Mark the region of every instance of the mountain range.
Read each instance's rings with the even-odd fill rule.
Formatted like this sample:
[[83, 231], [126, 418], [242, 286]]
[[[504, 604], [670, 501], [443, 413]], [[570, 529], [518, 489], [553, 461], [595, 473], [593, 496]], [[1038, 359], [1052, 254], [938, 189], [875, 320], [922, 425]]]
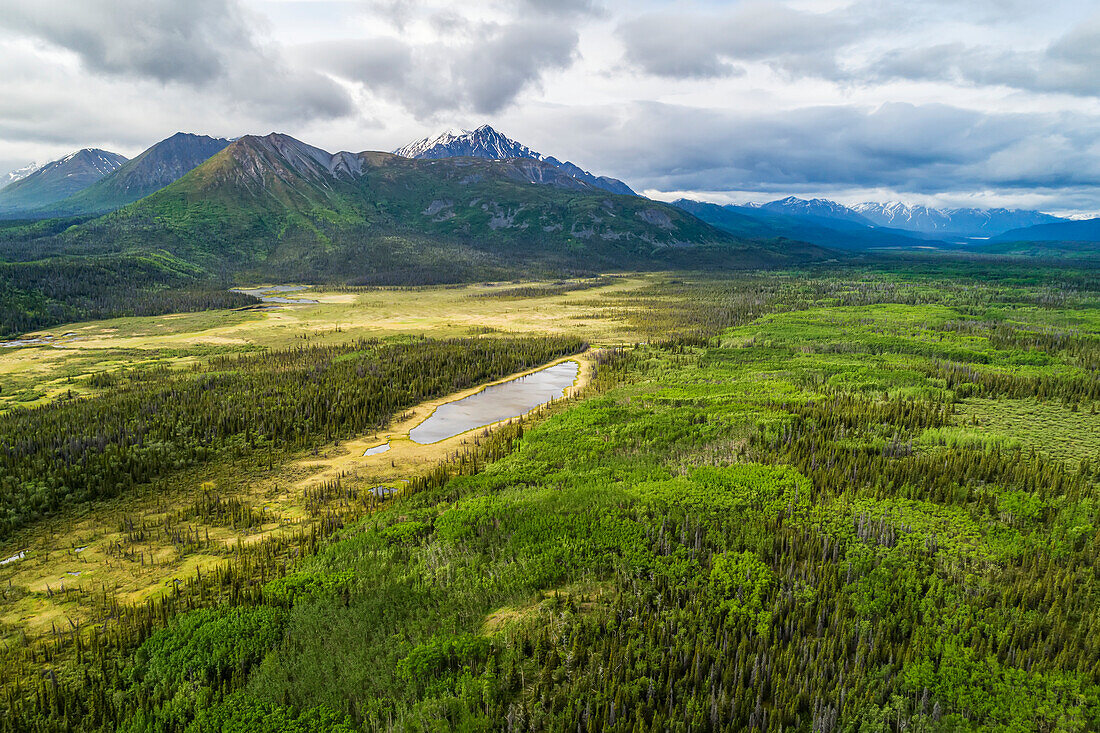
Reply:
[[1033, 210], [1017, 210], [1001, 208], [984, 209], [968, 208], [934, 208], [918, 205], [907, 205], [900, 202], [884, 203], [862, 203], [851, 208], [877, 226], [892, 227], [936, 236], [980, 238], [991, 237], [1009, 230], [1065, 221], [1061, 218]]
[[544, 156], [500, 133], [488, 125], [483, 125], [472, 131], [451, 129], [436, 136], [415, 141], [393, 151], [397, 155], [408, 158], [421, 159], [436, 159], [460, 157], [471, 157], [500, 160], [521, 158], [545, 162], [565, 172], [570, 176], [591, 186], [613, 193], [627, 195], [637, 195], [632, 189], [620, 180], [604, 176], [596, 176], [569, 162], [563, 162], [553, 157]]
[[846, 219], [823, 217], [821, 208], [814, 207], [814, 213], [786, 213], [778, 207], [734, 205], [724, 205], [680, 199], [674, 205], [729, 233], [761, 239], [784, 239], [808, 242], [839, 250], [861, 251], [879, 249], [914, 249], [938, 246], [947, 247], [946, 243], [930, 241], [915, 233], [892, 229], [878, 228]]
[[[1032, 210], [948, 208], [942, 209], [893, 203], [865, 203], [850, 207], [825, 199], [804, 199], [788, 197], [761, 204], [723, 205], [680, 199], [672, 204], [730, 233], [761, 238], [785, 237], [842, 250], [927, 249], [1036, 255], [1055, 254], [1049, 246], [1004, 248], [999, 242], [1100, 242], [1100, 219], [1073, 221]], [[1057, 257], [1093, 257], [1092, 248], [1058, 247]]]
[[1002, 233], [994, 237], [994, 241], [1005, 242], [1100, 242], [1100, 218], [1082, 220], [1065, 220], [1012, 230]]
[[61, 231], [6, 244], [7, 251], [18, 257], [168, 256], [181, 267], [196, 268], [210, 276], [308, 281], [322, 279], [361, 283], [414, 283], [509, 277], [518, 273], [581, 272], [623, 268], [756, 267], [827, 259], [833, 255], [820, 247], [798, 242], [757, 242], [722, 231], [673, 206], [637, 196], [616, 195], [596, 187], [548, 161], [530, 157], [491, 160], [474, 157], [408, 158], [384, 152], [327, 152], [283, 134], [240, 137], [171, 184], [112, 213]]
[[[783, 199], [756, 206], [727, 206], [683, 200], [670, 205], [637, 195], [622, 183], [539, 154], [485, 126], [418, 141], [395, 152], [329, 152], [282, 134], [224, 139], [180, 133], [156, 144], [132, 160], [100, 150], [85, 149], [42, 167], [0, 189], [0, 252], [0, 332], [8, 334], [85, 317], [218, 306], [227, 283], [264, 281], [404, 285], [632, 270], [764, 268], [851, 260], [870, 250], [974, 247], [916, 229], [884, 226], [873, 207], [851, 208], [826, 200]], [[988, 252], [1081, 258], [1084, 248], [1065, 244], [1067, 236], [1094, 236], [1095, 222], [1059, 222], [1036, 212], [996, 211], [975, 222], [954, 211], [967, 234], [1038, 220], [1038, 234], [1064, 243], [1053, 247], [994, 242], [983, 243]], [[920, 218], [895, 216], [889, 221], [924, 228]], [[1027, 237], [1034, 227], [1000, 233], [997, 237]]]
[[0, 178], [0, 189], [14, 182], [21, 180], [39, 169], [42, 166], [36, 162], [32, 162], [27, 165], [9, 172]]

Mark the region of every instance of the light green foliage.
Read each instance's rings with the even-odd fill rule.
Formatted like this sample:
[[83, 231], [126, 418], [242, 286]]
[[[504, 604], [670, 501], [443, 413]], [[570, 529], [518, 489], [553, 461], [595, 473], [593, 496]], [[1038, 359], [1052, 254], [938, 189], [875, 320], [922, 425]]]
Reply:
[[285, 613], [277, 609], [261, 607], [254, 609], [203, 609], [180, 615], [168, 627], [157, 632], [138, 649], [128, 673], [130, 687], [126, 694], [141, 697], [143, 714], [132, 720], [132, 730], [143, 729], [142, 720], [155, 709], [155, 719], [182, 725], [215, 699], [212, 691], [227, 683], [242, 679], [267, 651], [276, 645], [281, 636]]
[[768, 635], [771, 613], [765, 609], [767, 595], [775, 583], [775, 575], [771, 568], [750, 551], [740, 553], [717, 554], [712, 557], [710, 580], [714, 593], [720, 600], [719, 607], [728, 613], [731, 621], [747, 620], [752, 623], [760, 635]]
[[317, 572], [302, 572], [292, 573], [267, 583], [264, 589], [264, 596], [270, 603], [290, 606], [299, 598], [346, 591], [354, 580], [354, 574], [349, 571], [331, 573]]
[[347, 716], [338, 714], [328, 708], [316, 707], [301, 711], [281, 706], [261, 704], [244, 696], [234, 696], [225, 702], [199, 713], [198, 718], [186, 727], [186, 733], [352, 733], [358, 729]]

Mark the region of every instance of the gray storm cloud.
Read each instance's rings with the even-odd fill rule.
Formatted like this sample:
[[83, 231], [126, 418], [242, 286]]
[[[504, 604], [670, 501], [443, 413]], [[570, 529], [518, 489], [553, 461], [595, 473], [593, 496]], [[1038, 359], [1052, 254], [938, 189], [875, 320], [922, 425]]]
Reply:
[[345, 91], [320, 73], [287, 65], [277, 51], [260, 43], [250, 28], [253, 21], [234, 0], [83, 0], [74, 3], [63, 0], [0, 0], [0, 28], [28, 35], [74, 54], [90, 72], [117, 77], [157, 81], [164, 84], [179, 84], [221, 95], [235, 103], [253, 105], [288, 120], [347, 115], [353, 108]]
[[567, 67], [574, 61], [579, 39], [577, 30], [569, 23], [548, 23], [545, 17], [524, 18], [503, 22], [468, 22], [460, 17], [441, 15], [434, 18], [433, 23], [448, 42], [416, 44], [393, 37], [347, 39], [304, 45], [296, 50], [300, 58], [308, 58], [334, 76], [356, 83], [397, 102], [419, 118], [430, 118], [447, 112], [470, 111], [482, 114], [496, 113], [512, 103], [522, 91], [538, 83], [546, 72]]

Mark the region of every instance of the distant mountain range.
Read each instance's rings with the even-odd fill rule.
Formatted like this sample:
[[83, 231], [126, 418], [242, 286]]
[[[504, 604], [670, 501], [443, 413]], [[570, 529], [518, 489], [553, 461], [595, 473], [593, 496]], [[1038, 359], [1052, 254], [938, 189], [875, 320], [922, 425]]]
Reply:
[[792, 216], [836, 227], [837, 222], [846, 222], [861, 227], [867, 227], [874, 226], [871, 221], [852, 209], [838, 203], [829, 200], [816, 198], [808, 200], [797, 198], [793, 196], [763, 204], [757, 207], [762, 211], [778, 214]]
[[97, 149], [82, 149], [39, 168], [0, 189], [0, 215], [22, 215], [56, 203], [86, 188], [121, 167], [127, 160], [123, 155]]
[[903, 231], [934, 238], [957, 239], [989, 238], [1010, 230], [1037, 225], [1068, 221], [1058, 217], [1032, 210], [956, 208], [933, 208], [920, 205], [909, 205], [898, 202], [879, 203], [867, 202], [850, 207], [825, 199], [804, 200], [793, 196], [751, 208], [797, 217], [833, 227], [839, 221], [866, 227], [887, 228], [897, 231]]
[[674, 205], [725, 231], [738, 236], [771, 239], [777, 238], [807, 242], [834, 249], [858, 251], [876, 249], [915, 249], [949, 245], [926, 239], [917, 234], [900, 230], [876, 227], [846, 218], [831, 218], [824, 215], [825, 207], [797, 205], [790, 207], [801, 213], [784, 213], [790, 209], [772, 204], [760, 206], [723, 205], [680, 199]]
[[1067, 220], [1034, 210], [955, 208], [938, 209], [919, 205], [908, 205], [898, 202], [884, 203], [862, 203], [851, 208], [877, 226], [892, 227], [936, 236], [982, 238], [994, 236], [1008, 230]]
[[604, 176], [596, 176], [569, 162], [563, 162], [553, 157], [544, 156], [500, 133], [488, 125], [483, 125], [474, 131], [450, 129], [434, 137], [428, 137], [415, 141], [393, 151], [395, 155], [416, 159], [437, 159], [461, 157], [472, 157], [499, 160], [521, 158], [545, 162], [565, 172], [570, 176], [591, 186], [613, 193], [625, 195], [637, 195], [632, 189], [620, 180]]
[[1100, 217], [1086, 220], [1066, 220], [1007, 231], [995, 236], [993, 241], [1006, 242], [1100, 242]]

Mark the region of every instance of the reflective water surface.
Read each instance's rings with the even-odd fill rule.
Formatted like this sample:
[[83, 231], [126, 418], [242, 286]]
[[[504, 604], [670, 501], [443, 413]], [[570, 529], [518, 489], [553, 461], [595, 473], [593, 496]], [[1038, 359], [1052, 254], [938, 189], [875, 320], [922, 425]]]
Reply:
[[433, 443], [476, 428], [521, 415], [540, 405], [562, 396], [565, 390], [573, 384], [579, 372], [579, 363], [572, 361], [567, 361], [501, 384], [491, 386], [476, 394], [441, 406], [423, 422], [410, 431], [410, 440], [422, 444]]

